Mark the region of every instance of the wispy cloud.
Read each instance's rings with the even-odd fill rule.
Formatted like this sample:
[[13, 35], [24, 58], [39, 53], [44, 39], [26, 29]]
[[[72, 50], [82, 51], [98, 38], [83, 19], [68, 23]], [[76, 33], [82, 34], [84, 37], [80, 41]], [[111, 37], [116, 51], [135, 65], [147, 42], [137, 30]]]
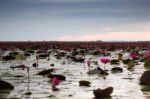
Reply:
[[95, 0], [31, 0], [29, 1], [36, 2], [80, 2], [87, 1], [85, 2], [92, 1], [90, 2], [95, 1], [97, 0]]
[[[130, 35], [130, 33], [134, 33], [134, 36], [130, 36], [125, 39], [131, 39], [129, 38], [135, 39], [137, 38], [141, 39], [144, 37], [137, 32], [144, 33], [148, 32], [147, 36], [145, 36], [145, 40], [149, 38], [150, 24], [150, 17], [150, 0], [0, 0], [0, 40], [16, 40], [20, 39], [27, 40], [31, 39], [32, 40], [52, 40], [56, 38], [62, 40], [95, 40], [102, 39], [108, 40], [112, 38], [108, 37], [113, 37], [112, 39], [121, 39], [122, 35], [127, 36], [126, 34]], [[134, 38], [135, 34], [140, 36]], [[25, 33], [25, 36], [21, 35]], [[46, 38], [50, 36], [50, 39]], [[112, 36], [114, 33], [115, 37]], [[92, 34], [85, 34], [90, 33]]]

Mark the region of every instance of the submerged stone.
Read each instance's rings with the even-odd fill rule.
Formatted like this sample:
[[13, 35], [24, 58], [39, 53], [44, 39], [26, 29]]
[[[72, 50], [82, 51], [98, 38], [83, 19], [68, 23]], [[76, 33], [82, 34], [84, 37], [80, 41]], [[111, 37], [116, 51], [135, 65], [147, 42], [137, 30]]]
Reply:
[[122, 60], [123, 58], [123, 54], [119, 53], [118, 56], [118, 60]]
[[2, 80], [0, 80], [0, 90], [6, 90], [4, 89], [9, 90], [13, 90], [14, 88], [14, 86], [7, 82]]
[[46, 53], [43, 53], [38, 55], [39, 59], [45, 59], [50, 55]]
[[59, 80], [66, 81], [66, 77], [64, 75], [56, 74], [50, 74], [46, 77], [50, 78], [57, 77]]
[[140, 79], [140, 83], [143, 85], [150, 86], [150, 70], [146, 70], [148, 71], [145, 71], [142, 75]]
[[46, 75], [49, 75], [52, 71], [53, 73], [54, 69], [47, 69], [49, 70], [44, 70], [38, 73], [37, 75], [44, 75], [42, 76]]
[[28, 57], [26, 56], [31, 56], [30, 53], [26, 52], [25, 51], [24, 56]]
[[50, 64], [50, 66], [54, 67], [54, 64]]
[[113, 91], [113, 87], [109, 87], [105, 89], [101, 89], [99, 88], [95, 90], [93, 90], [93, 93], [96, 99], [100, 99], [104, 97], [110, 97]]
[[14, 75], [13, 77], [19, 78], [24, 77], [26, 76], [18, 75]]
[[32, 64], [33, 67], [37, 67], [38, 65], [36, 62]]
[[114, 73], [119, 72], [123, 72], [123, 69], [120, 67], [115, 67], [110, 70]]
[[46, 97], [51, 98], [57, 97], [53, 95], [50, 95]]
[[73, 59], [72, 57], [72, 61], [76, 62], [83, 63], [85, 59], [81, 57], [76, 58], [78, 57], [74, 57]]
[[118, 65], [119, 64], [119, 60], [114, 59], [110, 61], [110, 64], [113, 65]]
[[91, 83], [89, 81], [81, 80], [83, 81], [79, 81], [79, 86], [88, 86], [89, 87]]
[[27, 93], [24, 94], [26, 95], [31, 95], [32, 93], [31, 92], [27, 92]]
[[15, 55], [6, 55], [8, 56], [4, 56], [1, 58], [5, 61], [14, 60], [15, 59]]
[[104, 75], [108, 75], [108, 73], [99, 67], [98, 67], [95, 69], [91, 70], [87, 72], [89, 75], [99, 74]]
[[89, 75], [100, 74], [100, 71], [96, 69], [92, 69], [94, 70], [91, 70], [87, 72]]

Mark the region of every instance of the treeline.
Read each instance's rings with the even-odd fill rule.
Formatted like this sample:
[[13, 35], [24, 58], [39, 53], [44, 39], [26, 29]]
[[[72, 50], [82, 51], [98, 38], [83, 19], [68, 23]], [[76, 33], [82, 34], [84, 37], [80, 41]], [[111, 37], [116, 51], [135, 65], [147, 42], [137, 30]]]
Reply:
[[3, 50], [9, 50], [7, 49], [12, 50], [18, 48], [22, 50], [26, 50], [43, 49], [41, 50], [48, 49], [55, 49], [70, 50], [79, 48], [86, 49], [106, 49], [104, 48], [111, 49], [125, 49], [129, 47], [130, 48], [138, 48], [136, 47], [142, 48], [146, 48], [150, 49], [150, 41], [146, 41], [132, 42], [110, 42], [94, 41], [89, 42], [85, 41], [75, 41], [77, 42], [73, 41], [14, 41], [10, 42], [11, 41], [7, 42], [0, 42], [0, 49]]

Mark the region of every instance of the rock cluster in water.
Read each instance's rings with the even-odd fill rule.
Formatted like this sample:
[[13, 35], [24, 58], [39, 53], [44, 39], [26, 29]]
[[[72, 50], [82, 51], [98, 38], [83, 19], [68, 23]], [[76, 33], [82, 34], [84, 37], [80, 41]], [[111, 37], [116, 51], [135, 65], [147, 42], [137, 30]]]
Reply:
[[6, 81], [0, 80], [0, 90], [13, 90], [14, 88], [14, 86], [7, 82]]
[[79, 86], [88, 86], [89, 87], [91, 83], [89, 81], [81, 80], [83, 81], [79, 81]]
[[96, 99], [102, 99], [104, 97], [110, 97], [110, 95], [111, 95], [113, 91], [113, 87], [109, 87], [105, 89], [101, 89], [99, 88], [95, 90], [93, 90], [93, 93]]
[[150, 70], [146, 70], [148, 71], [145, 71], [142, 75], [140, 79], [140, 83], [143, 85], [145, 85], [150, 86]]

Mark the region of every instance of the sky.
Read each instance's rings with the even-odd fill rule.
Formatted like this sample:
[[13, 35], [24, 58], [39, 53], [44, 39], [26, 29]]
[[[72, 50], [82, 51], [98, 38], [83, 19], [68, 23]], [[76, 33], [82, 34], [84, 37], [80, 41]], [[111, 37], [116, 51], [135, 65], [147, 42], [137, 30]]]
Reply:
[[150, 41], [150, 0], [0, 0], [0, 41], [93, 41], [97, 40], [108, 41]]

